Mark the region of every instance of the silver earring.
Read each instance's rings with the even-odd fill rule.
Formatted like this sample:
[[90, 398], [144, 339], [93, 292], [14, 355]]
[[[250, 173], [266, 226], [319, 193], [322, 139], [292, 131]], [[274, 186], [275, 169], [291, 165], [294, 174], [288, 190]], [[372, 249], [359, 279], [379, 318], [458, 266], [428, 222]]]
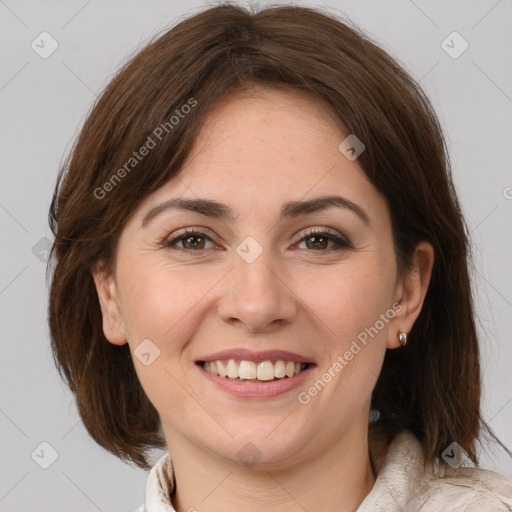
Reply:
[[401, 345], [401, 346], [405, 346], [407, 342], [407, 333], [405, 332], [398, 332], [398, 338]]

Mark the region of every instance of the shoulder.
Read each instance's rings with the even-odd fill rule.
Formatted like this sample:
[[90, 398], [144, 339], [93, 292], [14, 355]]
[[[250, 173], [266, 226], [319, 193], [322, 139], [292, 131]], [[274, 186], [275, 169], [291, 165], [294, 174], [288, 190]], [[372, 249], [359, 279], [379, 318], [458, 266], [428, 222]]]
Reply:
[[512, 479], [504, 475], [474, 466], [453, 468], [437, 461], [424, 467], [424, 459], [421, 444], [412, 432], [404, 430], [392, 440], [373, 434], [370, 446], [371, 456], [377, 476], [374, 488], [357, 512], [394, 511], [403, 512], [512, 512]]
[[452, 511], [465, 512], [475, 511], [482, 512], [512, 512], [512, 479], [504, 475], [485, 469], [474, 467], [461, 467], [456, 469], [450, 467], [440, 475], [435, 470], [425, 475], [425, 479], [410, 503], [411, 509], [420, 512], [448, 512]]

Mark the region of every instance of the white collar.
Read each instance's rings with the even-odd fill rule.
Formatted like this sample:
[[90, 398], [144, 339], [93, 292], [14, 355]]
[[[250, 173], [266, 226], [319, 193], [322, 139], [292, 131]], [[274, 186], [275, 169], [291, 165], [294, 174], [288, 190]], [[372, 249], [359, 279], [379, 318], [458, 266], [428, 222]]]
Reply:
[[145, 505], [135, 512], [176, 512], [171, 502], [171, 496], [174, 485], [174, 473], [169, 452], [168, 452], [160, 458], [152, 468], [148, 476], [146, 487], [146, 494]]

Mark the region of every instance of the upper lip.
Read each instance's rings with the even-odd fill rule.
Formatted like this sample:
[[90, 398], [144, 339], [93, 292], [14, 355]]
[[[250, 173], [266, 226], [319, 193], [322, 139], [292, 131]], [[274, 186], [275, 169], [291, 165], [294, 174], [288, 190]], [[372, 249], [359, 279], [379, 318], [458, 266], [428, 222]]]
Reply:
[[219, 360], [227, 360], [231, 359], [238, 360], [244, 360], [257, 362], [268, 361], [266, 360], [275, 361], [279, 360], [288, 361], [292, 361], [298, 363], [315, 363], [312, 359], [299, 354], [284, 350], [270, 350], [256, 351], [244, 348], [236, 348], [232, 349], [228, 349], [202, 356], [197, 359], [197, 362], [209, 362]]

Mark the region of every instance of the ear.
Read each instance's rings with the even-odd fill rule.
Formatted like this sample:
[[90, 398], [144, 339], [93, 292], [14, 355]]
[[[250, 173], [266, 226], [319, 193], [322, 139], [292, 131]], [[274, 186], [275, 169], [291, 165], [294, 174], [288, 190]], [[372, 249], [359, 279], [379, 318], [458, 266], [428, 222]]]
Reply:
[[127, 334], [120, 305], [117, 288], [114, 277], [99, 267], [95, 267], [91, 273], [94, 280], [101, 308], [103, 323], [103, 332], [108, 341], [116, 345], [123, 345], [127, 343]]
[[388, 332], [387, 348], [396, 348], [401, 346], [398, 339], [398, 332], [402, 332], [409, 333], [421, 311], [430, 281], [434, 260], [434, 250], [431, 244], [425, 241], [418, 244], [414, 252], [412, 266], [411, 270], [398, 281], [395, 297], [395, 303], [399, 303], [402, 306], [395, 316]]

